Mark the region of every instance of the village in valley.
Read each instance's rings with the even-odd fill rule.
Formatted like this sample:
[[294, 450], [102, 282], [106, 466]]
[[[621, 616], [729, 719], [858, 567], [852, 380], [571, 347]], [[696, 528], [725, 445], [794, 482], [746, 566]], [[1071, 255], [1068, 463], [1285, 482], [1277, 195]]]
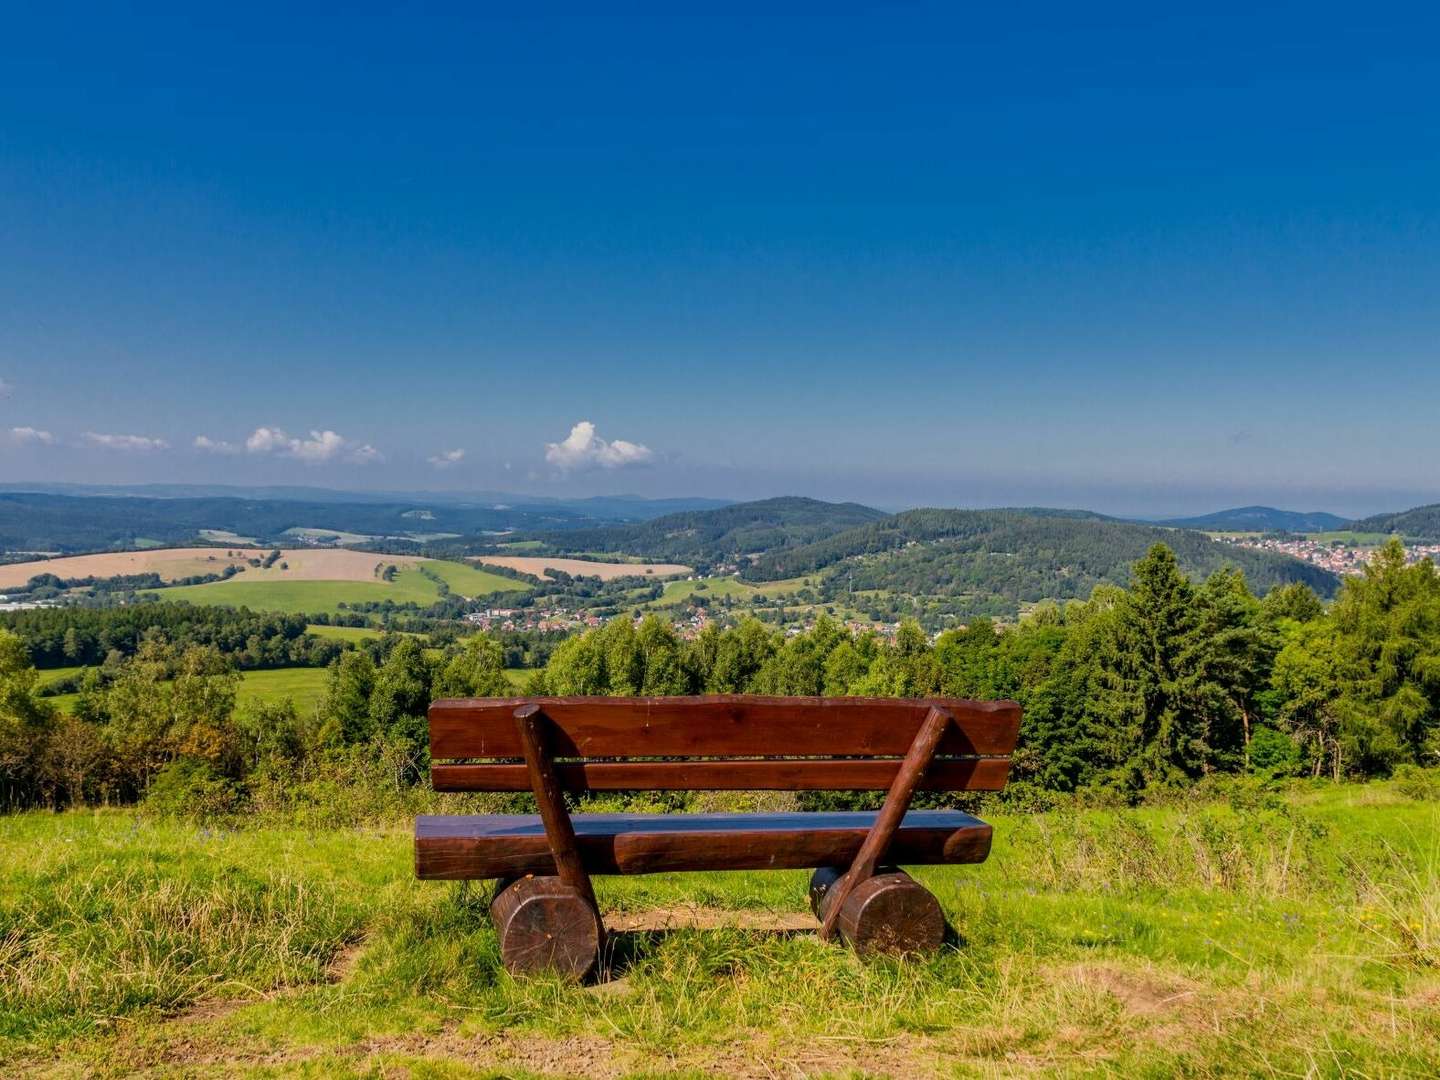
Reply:
[[[1363, 537], [1363, 543], [1351, 538], [1333, 538], [1296, 535], [1216, 534], [1215, 539], [1240, 547], [1286, 555], [1339, 575], [1360, 575], [1374, 556], [1383, 537]], [[1427, 559], [1440, 562], [1440, 543], [1412, 543], [1406, 544], [1405, 555], [1407, 564], [1415, 564]]]

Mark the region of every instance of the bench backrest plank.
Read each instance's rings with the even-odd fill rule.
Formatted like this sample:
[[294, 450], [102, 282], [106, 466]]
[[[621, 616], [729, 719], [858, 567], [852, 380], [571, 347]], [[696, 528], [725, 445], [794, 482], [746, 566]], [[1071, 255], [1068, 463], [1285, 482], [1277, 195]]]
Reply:
[[[451, 699], [434, 702], [429, 711], [433, 782], [437, 790], [522, 791], [531, 788], [525, 765], [513, 762], [524, 755], [513, 715], [521, 704], [538, 704], [548, 721], [549, 747], [558, 758], [557, 775], [565, 790], [886, 790], [932, 704], [947, 709], [955, 716], [920, 787], [929, 790], [998, 790], [1004, 786], [1020, 723], [1020, 707], [1012, 701], [980, 702], [958, 699], [899, 699], [710, 696], [670, 698], [553, 698]], [[638, 758], [686, 758], [703, 760], [623, 760]], [[512, 759], [476, 765], [475, 759]]]

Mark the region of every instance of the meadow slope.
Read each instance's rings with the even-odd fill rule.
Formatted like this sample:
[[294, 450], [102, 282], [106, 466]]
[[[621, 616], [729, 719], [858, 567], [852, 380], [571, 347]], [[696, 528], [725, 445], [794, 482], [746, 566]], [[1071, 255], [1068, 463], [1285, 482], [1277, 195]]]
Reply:
[[332, 819], [205, 829], [120, 811], [27, 814], [7, 819], [0, 849], [0, 1071], [33, 1075], [577, 1076], [1342, 1075], [1424, 1076], [1440, 1072], [1440, 804], [1409, 799], [1390, 784], [1294, 789], [1286, 798], [1238, 787], [1229, 800], [1146, 809], [993, 814], [998, 839], [988, 864], [916, 872], [938, 895], [960, 937], [935, 959], [865, 962], [815, 939], [800, 872], [600, 879], [600, 898], [612, 928], [610, 979], [590, 987], [509, 978], [499, 966], [483, 888], [413, 881], [404, 805], [390, 825], [342, 825]]

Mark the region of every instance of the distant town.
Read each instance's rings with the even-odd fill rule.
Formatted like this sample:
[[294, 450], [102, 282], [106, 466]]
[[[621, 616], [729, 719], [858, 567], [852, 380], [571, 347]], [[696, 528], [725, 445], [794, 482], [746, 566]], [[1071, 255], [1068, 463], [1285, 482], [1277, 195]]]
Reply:
[[[1339, 540], [1325, 541], [1303, 537], [1287, 538], [1245, 535], [1235, 536], [1220, 535], [1215, 538], [1229, 544], [1250, 549], [1285, 554], [1340, 575], [1356, 575], [1362, 573], [1378, 549], [1373, 546], [1364, 546]], [[1407, 543], [1405, 551], [1407, 564], [1415, 564], [1427, 558], [1434, 560], [1440, 559], [1440, 544], [1419, 544]]]

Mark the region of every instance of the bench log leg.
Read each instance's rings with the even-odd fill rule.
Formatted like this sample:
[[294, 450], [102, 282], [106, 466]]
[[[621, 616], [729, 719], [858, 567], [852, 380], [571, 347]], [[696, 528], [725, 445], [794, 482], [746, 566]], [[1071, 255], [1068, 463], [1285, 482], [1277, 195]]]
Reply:
[[595, 905], [576, 888], [553, 876], [533, 876], [519, 879], [498, 891], [490, 907], [490, 913], [498, 934], [502, 958], [507, 971], [514, 975], [556, 973], [566, 978], [582, 980], [596, 967], [603, 939], [603, 925]]
[[[946, 929], [944, 916], [937, 899], [906, 873], [896, 868], [887, 867], [856, 885], [841, 900], [841, 909], [832, 923], [843, 938], [859, 955], [890, 954], [928, 954], [937, 951], [943, 943]], [[846, 873], [837, 867], [821, 867], [812, 874], [810, 893], [811, 909], [823, 924], [831, 914], [830, 901], [835, 894], [832, 888]]]

